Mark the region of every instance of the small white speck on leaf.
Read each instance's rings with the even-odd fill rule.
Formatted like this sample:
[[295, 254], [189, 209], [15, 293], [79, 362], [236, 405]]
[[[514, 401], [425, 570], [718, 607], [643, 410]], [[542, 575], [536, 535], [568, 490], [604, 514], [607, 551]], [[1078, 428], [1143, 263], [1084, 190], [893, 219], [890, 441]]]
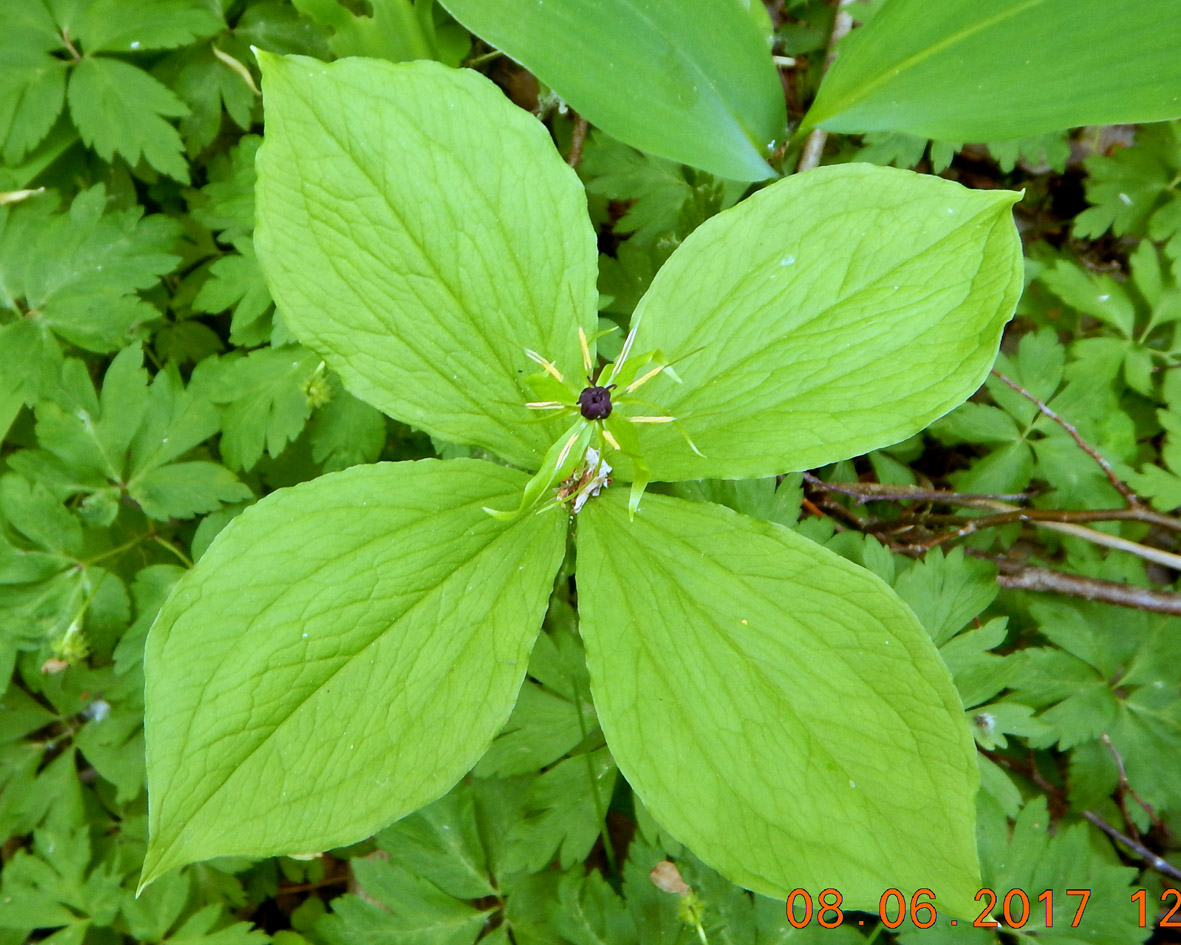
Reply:
[[796, 260], [793, 255], [787, 255], [780, 260], [779, 265], [782, 266], [788, 266], [794, 264]]
[[1126, 205], [1130, 206], [1134, 203], [1130, 196], [1122, 192], [1118, 194], [1119, 199]]
[[129, 45], [130, 48], [134, 50], [139, 48], [141, 44], [140, 41], [132, 41]]

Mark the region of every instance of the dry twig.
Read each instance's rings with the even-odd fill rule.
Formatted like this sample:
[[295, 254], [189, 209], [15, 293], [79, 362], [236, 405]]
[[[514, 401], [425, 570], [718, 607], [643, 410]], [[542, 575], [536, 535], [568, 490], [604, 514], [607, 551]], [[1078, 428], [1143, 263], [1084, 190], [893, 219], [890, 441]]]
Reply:
[[1077, 445], [1099, 465], [1116, 490], [1122, 494], [1130, 507], [1137, 507], [1141, 505], [1140, 500], [1124, 482], [1116, 475], [1108, 462], [1101, 456], [1097, 450], [1086, 442], [1071, 423], [1060, 416], [1045, 403], [1030, 392], [994, 368], [991, 374], [1034, 404], [1041, 413], [1060, 425], [1075, 441]]
[[[852, 18], [846, 9], [854, 0], [838, 0], [832, 31], [830, 35], [824, 67], [825, 72], [829, 69], [836, 57], [838, 44], [852, 29]], [[797, 174], [818, 167], [827, 137], [827, 132], [818, 128], [811, 132], [805, 142], [797, 168]]]

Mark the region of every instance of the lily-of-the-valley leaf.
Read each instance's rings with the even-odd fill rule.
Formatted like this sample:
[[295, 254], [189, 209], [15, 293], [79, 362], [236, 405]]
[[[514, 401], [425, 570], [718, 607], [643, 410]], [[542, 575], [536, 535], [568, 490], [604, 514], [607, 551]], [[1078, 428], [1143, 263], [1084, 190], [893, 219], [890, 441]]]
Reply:
[[[306, 852], [355, 841], [445, 792], [483, 753], [514, 703], [569, 531], [577, 544], [577, 580], [595, 704], [620, 769], [657, 818], [727, 876], [769, 896], [830, 885], [842, 889], [847, 907], [872, 909], [887, 886], [929, 885], [947, 910], [971, 913], [978, 874], [973, 832], [976, 769], [957, 695], [928, 635], [886, 585], [790, 531], [711, 506], [649, 494], [631, 520], [627, 489], [607, 485], [573, 517], [569, 491], [548, 487], [515, 516], [526, 482], [559, 453], [570, 410], [530, 409], [540, 359], [553, 383], [587, 372], [579, 336], [594, 325], [594, 246], [581, 187], [534, 119], [517, 110], [482, 76], [423, 63], [262, 57], [267, 127], [259, 162], [257, 249], [285, 321], [362, 399], [437, 436], [495, 452], [521, 471], [480, 460], [358, 467], [270, 495], [230, 524], [175, 590], [150, 634], [146, 660], [151, 841], [144, 882], [177, 865], [216, 855]], [[1020, 254], [1007, 193], [971, 194], [956, 185], [895, 170], [854, 165], [821, 169], [780, 182], [710, 222], [675, 252], [633, 320], [635, 366], [617, 376], [636, 379], [672, 362], [619, 400], [628, 442], [616, 447], [593, 417], [570, 449], [599, 449], [624, 481], [649, 467], [653, 480], [759, 476], [837, 459], [910, 435], [969, 395], [986, 371], [1021, 284]], [[671, 410], [677, 424], [644, 422], [639, 397]], [[592, 336], [584, 358], [597, 367]]]

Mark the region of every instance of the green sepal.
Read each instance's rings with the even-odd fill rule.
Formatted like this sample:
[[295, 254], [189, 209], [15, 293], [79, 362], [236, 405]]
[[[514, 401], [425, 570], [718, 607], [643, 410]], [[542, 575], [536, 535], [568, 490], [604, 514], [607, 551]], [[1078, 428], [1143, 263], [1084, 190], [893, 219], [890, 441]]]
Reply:
[[502, 510], [486, 507], [483, 511], [502, 521], [511, 522], [539, 504], [549, 490], [571, 476], [583, 458], [592, 438], [592, 427], [581, 419], [577, 419], [553, 444], [543, 458], [539, 469], [529, 480], [524, 489], [517, 508], [512, 510]]

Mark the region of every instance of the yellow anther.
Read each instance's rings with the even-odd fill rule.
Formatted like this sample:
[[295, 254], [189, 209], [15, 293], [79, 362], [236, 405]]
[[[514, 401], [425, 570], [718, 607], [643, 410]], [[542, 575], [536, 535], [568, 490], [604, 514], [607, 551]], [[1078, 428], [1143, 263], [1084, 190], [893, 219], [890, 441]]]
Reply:
[[580, 325], [578, 328], [578, 335], [583, 361], [585, 372], [589, 375], [594, 367], [589, 349], [588, 341], [583, 329]]
[[626, 388], [625, 392], [630, 393], [641, 386], [668, 367], [667, 365], [661, 365], [646, 373], [641, 377], [634, 381]]
[[525, 355], [542, 367], [548, 373], [560, 382], [564, 382], [564, 377], [554, 364], [549, 361], [536, 352], [530, 349], [525, 349]]

